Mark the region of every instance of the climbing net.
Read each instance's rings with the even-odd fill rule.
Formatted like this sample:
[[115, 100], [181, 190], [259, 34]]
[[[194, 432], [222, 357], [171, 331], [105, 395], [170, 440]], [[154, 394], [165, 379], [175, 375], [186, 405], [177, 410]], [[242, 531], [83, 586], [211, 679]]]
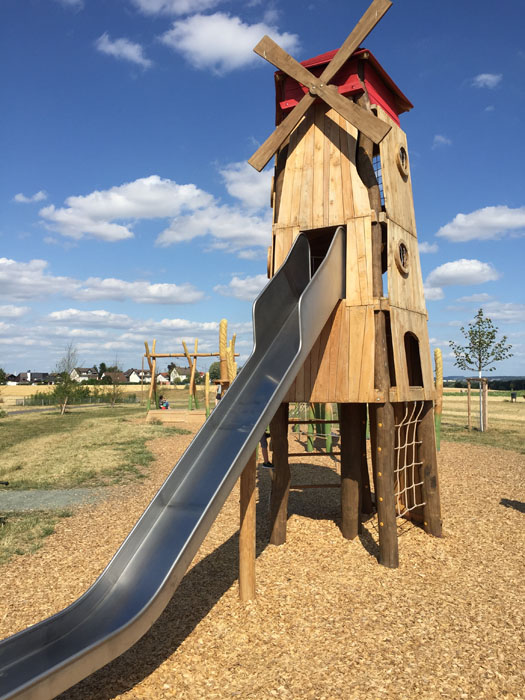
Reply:
[[422, 462], [418, 460], [418, 448], [421, 443], [417, 438], [418, 428], [423, 410], [424, 404], [421, 400], [412, 402], [405, 402], [402, 417], [400, 412], [397, 416], [402, 418], [395, 425], [395, 468], [394, 472], [396, 513], [398, 517], [408, 516], [409, 512], [424, 505], [422, 490], [422, 479], [421, 470]]

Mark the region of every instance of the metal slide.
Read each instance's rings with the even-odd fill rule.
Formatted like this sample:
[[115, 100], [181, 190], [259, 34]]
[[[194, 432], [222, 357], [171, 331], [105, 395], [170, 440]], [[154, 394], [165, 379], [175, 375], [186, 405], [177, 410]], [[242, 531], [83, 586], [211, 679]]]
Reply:
[[338, 228], [323, 264], [310, 279], [310, 246], [304, 234], [298, 237], [285, 262], [254, 303], [253, 312], [255, 346], [252, 354], [233, 384], [205, 423], [105, 570], [83, 596], [60, 613], [0, 642], [0, 699], [15, 698], [51, 699], [121, 654], [143, 636], [165, 608], [266, 428], [286, 394], [338, 300], [344, 296], [345, 255], [344, 228]]

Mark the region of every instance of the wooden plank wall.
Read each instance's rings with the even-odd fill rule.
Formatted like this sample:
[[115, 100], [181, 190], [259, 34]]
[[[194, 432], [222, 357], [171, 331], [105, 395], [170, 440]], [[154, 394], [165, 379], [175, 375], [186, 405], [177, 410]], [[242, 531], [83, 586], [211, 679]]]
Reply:
[[[347, 226], [347, 276], [346, 299], [336, 307], [289, 392], [286, 401], [342, 402], [374, 402], [378, 398], [374, 388], [374, 309], [389, 308], [397, 386], [390, 391], [392, 401], [433, 398], [433, 379], [411, 186], [410, 170], [403, 174], [396, 161], [400, 146], [407, 150], [405, 133], [378, 107], [379, 116], [394, 126], [380, 146], [383, 186], [389, 240], [388, 249], [388, 303], [384, 304], [372, 296], [371, 214], [368, 193], [358, 174], [356, 166], [356, 129], [323, 103], [314, 106], [291, 134], [284, 173], [279, 176], [280, 203], [273, 229], [273, 252], [271, 258], [271, 275], [280, 267], [299, 232], [342, 225]], [[414, 333], [419, 341], [424, 389], [409, 387], [403, 335], [408, 331]], [[409, 273], [404, 275], [395, 264], [395, 253], [401, 241], [405, 243], [409, 256]]]
[[322, 102], [309, 110], [303, 120], [291, 134], [285, 171], [283, 176], [279, 210], [274, 231], [277, 238], [279, 227], [297, 226], [302, 230], [306, 230], [343, 225], [350, 219], [371, 214], [367, 191], [359, 178], [355, 163], [357, 130]]
[[374, 364], [374, 322], [372, 306], [359, 306], [349, 307], [342, 301], [338, 305], [329, 319], [300, 371], [286, 398], [286, 402], [320, 402], [365, 403], [375, 400], [373, 362]]

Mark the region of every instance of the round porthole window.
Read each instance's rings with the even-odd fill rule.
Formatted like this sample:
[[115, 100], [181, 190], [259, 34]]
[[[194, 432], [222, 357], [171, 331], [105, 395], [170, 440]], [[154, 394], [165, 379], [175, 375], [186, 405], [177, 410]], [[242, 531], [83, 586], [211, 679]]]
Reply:
[[396, 264], [399, 270], [404, 276], [408, 275], [409, 267], [409, 254], [408, 249], [404, 241], [399, 241], [396, 249], [395, 258]]
[[400, 145], [398, 149], [397, 154], [396, 160], [398, 169], [400, 173], [404, 179], [408, 178], [409, 171], [408, 160], [408, 154], [404, 146]]

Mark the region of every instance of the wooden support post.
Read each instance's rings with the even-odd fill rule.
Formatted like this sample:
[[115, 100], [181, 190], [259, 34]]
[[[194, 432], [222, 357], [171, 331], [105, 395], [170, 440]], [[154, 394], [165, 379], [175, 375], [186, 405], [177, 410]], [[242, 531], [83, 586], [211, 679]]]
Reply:
[[[483, 392], [483, 427], [485, 431], [488, 430], [488, 382], [487, 378], [482, 380]], [[480, 390], [481, 392], [481, 385]]]
[[242, 601], [247, 601], [255, 598], [256, 594], [255, 581], [256, 533], [256, 454], [254, 451], [243, 471], [240, 480], [240, 524], [239, 547], [239, 596]]
[[[384, 311], [375, 311], [374, 316], [375, 348], [374, 359], [374, 387], [384, 394], [384, 403], [370, 404], [370, 429], [373, 447], [372, 456], [375, 481], [379, 536], [379, 562], [387, 567], [396, 568], [399, 562], [398, 555], [397, 529], [394, 490], [394, 409], [388, 398], [390, 383], [390, 377], [386, 330], [386, 319]], [[374, 145], [369, 138], [360, 132], [356, 157], [357, 168], [363, 184], [367, 187], [371, 209], [375, 211], [376, 216], [371, 228], [372, 258], [372, 285], [374, 297], [380, 299], [383, 295], [383, 233], [379, 218], [381, 210], [381, 199], [379, 187], [373, 166]], [[365, 92], [355, 101], [365, 109], [372, 109], [363, 79], [363, 63], [359, 63], [358, 72]]]
[[362, 404], [360, 419], [360, 440], [361, 462], [361, 482], [362, 486], [361, 497], [361, 509], [362, 513], [369, 514], [373, 513], [373, 507], [370, 483], [367, 454], [367, 440], [366, 436], [367, 428], [367, 409], [366, 404]]
[[372, 458], [376, 481], [376, 504], [378, 520], [379, 540], [379, 563], [392, 569], [397, 567], [399, 563], [394, 488], [394, 413], [392, 404], [388, 402], [383, 404], [370, 406], [370, 429], [375, 437]]
[[347, 539], [354, 539], [361, 531], [361, 505], [362, 483], [361, 456], [362, 451], [361, 438], [361, 420], [363, 411], [367, 405], [354, 403], [350, 404], [340, 404], [341, 466], [341, 508], [342, 522], [341, 529], [343, 537]]
[[150, 354], [147, 343], [145, 343], [147, 355], [148, 363], [150, 367], [151, 377], [149, 393], [148, 398], [148, 411], [151, 407], [151, 403], [153, 399], [154, 403], [154, 408], [158, 408], [156, 401], [156, 358], [155, 353], [156, 343], [156, 339], [154, 339], [152, 345], [152, 351]]
[[194, 350], [195, 354], [191, 363], [191, 367], [189, 387], [189, 409], [198, 408], [196, 396], [195, 383], [196, 368], [197, 362], [198, 340], [199, 339], [195, 339]]
[[270, 504], [271, 533], [270, 544], [280, 545], [286, 542], [287, 514], [287, 507], [291, 480], [291, 476], [288, 458], [288, 403], [282, 403], [270, 424], [270, 430], [273, 453], [272, 457], [274, 468]]
[[227, 356], [227, 320], [223, 318], [220, 322], [219, 331], [219, 341], [220, 363], [220, 369], [221, 391], [224, 392], [229, 386], [229, 378]]
[[209, 417], [210, 413], [210, 403], [209, 399], [210, 383], [210, 377], [209, 372], [205, 372], [205, 409], [206, 417]]
[[471, 405], [471, 384], [470, 379], [467, 379], [467, 427], [470, 432], [472, 429]]
[[152, 389], [151, 384], [153, 372], [153, 365], [149, 348], [147, 341], [144, 341], [146, 356], [148, 364], [150, 371], [150, 375], [151, 377], [147, 403], [147, 409], [149, 412], [151, 405], [151, 395]]
[[423, 496], [425, 503], [423, 508], [424, 526], [426, 532], [437, 537], [442, 536], [442, 527], [439, 486], [437, 466], [437, 456], [435, 439], [434, 412], [432, 401], [425, 401], [418, 432], [419, 452], [419, 460], [421, 464], [421, 475], [423, 483]]

